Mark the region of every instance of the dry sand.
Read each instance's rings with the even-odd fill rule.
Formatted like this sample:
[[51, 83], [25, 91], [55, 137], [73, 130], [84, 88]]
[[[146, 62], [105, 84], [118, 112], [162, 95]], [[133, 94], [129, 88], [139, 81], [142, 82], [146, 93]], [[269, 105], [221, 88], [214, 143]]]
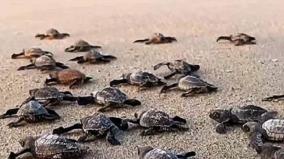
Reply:
[[[123, 159], [137, 159], [136, 145], [150, 145], [168, 149], [169, 148], [179, 151], [188, 150], [196, 150], [198, 159], [235, 159], [242, 158], [251, 159], [256, 158], [255, 152], [247, 147], [247, 136], [242, 133], [240, 129], [231, 129], [227, 135], [219, 135], [215, 133], [214, 128], [216, 124], [208, 118], [208, 110], [219, 107], [226, 108], [232, 106], [250, 104], [256, 104], [266, 108], [278, 110], [283, 115], [283, 103], [273, 103], [261, 102], [261, 98], [265, 96], [284, 92], [283, 72], [284, 60], [283, 52], [284, 48], [284, 16], [282, 0], [265, 1], [253, 0], [160, 0], [104, 0], [100, 1], [88, 0], [82, 1], [60, 0], [48, 0], [44, 1], [32, 0], [23, 1], [13, 0], [1, 0], [0, 28], [1, 54], [0, 80], [2, 81], [0, 85], [1, 112], [13, 107], [27, 97], [29, 89], [41, 87], [47, 75], [35, 70], [27, 71], [16, 71], [17, 67], [27, 64], [27, 60], [11, 60], [10, 55], [25, 48], [34, 47], [40, 47], [54, 53], [56, 59], [95, 78], [94, 83], [72, 90], [75, 94], [85, 95], [97, 89], [101, 89], [106, 86], [111, 79], [117, 78], [123, 73], [139, 70], [152, 70], [152, 66], [158, 62], [176, 59], [185, 59], [189, 62], [201, 65], [200, 75], [204, 79], [220, 87], [218, 93], [187, 98], [180, 98], [180, 92], [173, 92], [163, 96], [158, 95], [159, 89], [139, 92], [133, 87], [121, 87], [122, 90], [142, 101], [143, 105], [139, 108], [118, 110], [108, 113], [110, 115], [131, 117], [134, 112], [152, 108], [157, 108], [168, 112], [173, 115], [179, 115], [187, 118], [191, 129], [185, 133], [163, 134], [151, 137], [142, 137], [138, 135], [140, 131], [127, 132], [124, 137], [122, 146], [113, 147], [101, 140], [86, 144], [91, 147], [92, 154], [85, 158], [104, 159], [116, 158]], [[36, 135], [49, 132], [53, 128], [75, 122], [79, 119], [96, 111], [97, 107], [80, 108], [75, 105], [67, 105], [55, 109], [63, 118], [53, 124], [37, 124], [15, 129], [8, 129], [6, 124], [14, 119], [1, 120], [0, 153], [0, 159], [5, 158], [11, 150], [15, 151], [21, 148], [17, 141], [27, 135]], [[118, 60], [106, 65], [78, 65], [67, 60], [77, 55], [65, 53], [63, 49], [79, 39], [83, 39], [95, 44], [102, 45], [104, 51], [117, 56]], [[218, 44], [214, 41], [218, 35], [243, 32], [257, 37], [257, 45], [237, 47], [227, 44]], [[133, 40], [151, 35], [154, 31], [177, 37], [178, 43], [166, 45], [147, 46], [138, 44], [132, 44]], [[45, 41], [36, 40], [33, 36], [37, 33], [43, 32], [52, 27], [56, 27], [59, 31], [69, 32], [71, 37], [63, 40]], [[154, 73], [163, 76], [167, 69], [162, 69]], [[69, 90], [61, 86], [57, 88]], [[276, 63], [274, 59], [279, 59]]]

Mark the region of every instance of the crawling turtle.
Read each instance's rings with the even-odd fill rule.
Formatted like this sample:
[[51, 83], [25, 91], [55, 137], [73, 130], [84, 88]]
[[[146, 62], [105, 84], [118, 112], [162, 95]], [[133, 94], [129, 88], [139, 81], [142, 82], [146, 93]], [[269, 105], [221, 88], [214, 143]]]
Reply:
[[74, 129], [82, 129], [84, 133], [84, 135], [79, 138], [78, 141], [83, 142], [84, 142], [96, 139], [94, 138], [99, 138], [106, 137], [106, 139], [110, 144], [115, 145], [120, 145], [121, 143], [116, 138], [116, 137], [120, 131], [120, 130], [124, 130], [125, 124], [123, 124], [123, 120], [119, 118], [113, 117], [108, 117], [105, 115], [101, 113], [95, 113], [91, 116], [86, 117], [82, 119], [81, 118], [81, 122], [65, 128], [61, 127], [54, 129], [53, 132], [55, 134], [62, 134], [70, 131]]
[[88, 77], [84, 74], [77, 70], [71, 69], [65, 69], [63, 70], [51, 72], [49, 75], [51, 77], [48, 79], [46, 79], [45, 84], [49, 86], [51, 85], [60, 84], [69, 85], [70, 90], [76, 86], [81, 85], [87, 82], [93, 78], [89, 77]]
[[[166, 113], [165, 112], [153, 109], [150, 109], [139, 114], [135, 113], [135, 119], [128, 119], [127, 122], [133, 124], [135, 124], [145, 129], [141, 134], [143, 136], [153, 135], [164, 132], [166, 132], [187, 131], [189, 129], [187, 125], [187, 121], [184, 119], [178, 116], [176, 116], [172, 118]], [[132, 127], [127, 127], [130, 128]]]
[[52, 28], [48, 30], [47, 29], [46, 34], [37, 34], [36, 33], [35, 38], [39, 38], [40, 40], [49, 39], [47, 40], [59, 39], [63, 39], [70, 36], [70, 34], [66, 33], [61, 33], [57, 30], [53, 28]]
[[142, 39], [138, 40], [135, 40], [134, 43], [145, 43], [146, 45], [153, 44], [159, 44], [170, 43], [175, 42], [177, 41], [175, 37], [169, 37], [162, 35], [164, 34], [158, 33], [154, 33], [151, 38]]
[[57, 105], [61, 103], [63, 101], [76, 101], [77, 99], [77, 98], [73, 96], [71, 92], [67, 91], [62, 92], [57, 89], [58, 88], [52, 87], [45, 87], [41, 88], [38, 88], [29, 90], [30, 97], [28, 97], [24, 103], [25, 103], [31, 100], [36, 100], [40, 102], [41, 103], [46, 106], [49, 105]]
[[142, 147], [138, 147], [138, 151], [139, 159], [187, 159], [187, 158], [195, 156], [197, 154], [193, 151], [184, 153], [176, 154], [172, 152], [157, 148], [154, 148], [150, 146], [144, 146]]
[[222, 36], [218, 37], [216, 41], [219, 42], [217, 41], [223, 40], [227, 40], [231, 42], [229, 43], [233, 43], [235, 46], [248, 45], [256, 44], [255, 39], [256, 41], [255, 37], [253, 37], [243, 33], [239, 33], [239, 34], [227, 36]]
[[170, 85], [165, 86], [161, 89], [161, 93], [165, 93], [170, 89], [178, 89], [184, 91], [186, 91], [180, 96], [185, 97], [192, 96], [196, 94], [209, 93], [217, 90], [217, 87], [213, 85], [208, 83], [197, 77], [189, 75], [187, 75], [179, 80], [177, 83], [174, 83]]
[[60, 116], [53, 110], [46, 108], [41, 104], [38, 101], [32, 100], [24, 104], [19, 108], [15, 108], [7, 110], [5, 114], [0, 115], [0, 119], [8, 118], [14, 116], [15, 114], [18, 118], [18, 120], [14, 122], [9, 123], [8, 126], [11, 127], [16, 127], [21, 126], [25, 123], [23, 122], [29, 123], [33, 123], [45, 121], [52, 121], [60, 118]]
[[12, 59], [23, 58], [25, 58], [30, 59], [39, 57], [43, 55], [46, 55], [53, 56], [53, 54], [51, 52], [45, 51], [40, 48], [31, 48], [27, 49], [23, 49], [23, 51], [19, 53], [13, 54], [11, 56]]
[[270, 143], [264, 143], [261, 147], [261, 151], [259, 153], [261, 159], [283, 159], [284, 157], [284, 148], [279, 146], [274, 145]]
[[45, 134], [43, 135], [34, 137], [32, 136], [28, 136], [23, 139], [20, 140], [20, 143], [23, 149], [16, 153], [14, 152], [10, 152], [8, 159], [14, 159], [18, 158], [18, 156], [24, 159], [60, 159], [81, 159], [85, 152], [86, 153], [88, 148], [84, 146], [81, 145], [74, 140], [66, 138], [61, 136], [49, 134]]
[[70, 68], [62, 63], [54, 61], [56, 60], [51, 56], [49, 55], [43, 55], [41, 56], [30, 60], [31, 64], [24, 66], [19, 67], [17, 70], [35, 69], [38, 69], [42, 71], [49, 70], [54, 70], [58, 68], [61, 69], [65, 69]]
[[111, 87], [107, 87], [100, 91], [95, 92], [90, 95], [92, 96], [82, 97], [78, 97], [78, 104], [81, 105], [85, 105], [91, 103], [95, 103], [100, 105], [104, 105], [104, 107], [98, 110], [101, 111], [101, 112], [115, 108], [119, 108], [129, 106], [134, 106], [141, 105], [141, 102], [135, 99], [129, 99], [127, 95], [123, 92], [116, 88]]
[[64, 52], [85, 52], [89, 51], [93, 49], [101, 48], [101, 46], [91, 45], [87, 42], [83, 40], [79, 40], [77, 41], [76, 41], [74, 45], [72, 45], [64, 50], [66, 51]]
[[220, 133], [222, 134], [226, 132], [226, 126], [241, 125], [251, 121], [258, 121], [260, 120], [262, 115], [268, 112], [267, 110], [258, 106], [252, 105], [245, 105], [247, 106], [239, 107], [240, 106], [233, 107], [229, 109], [219, 109], [211, 110], [209, 114], [209, 117], [219, 123], [216, 128], [216, 132]]
[[284, 101], [284, 95], [272, 95], [274, 96], [267, 97], [261, 100], [264, 101]]
[[162, 66], [166, 65], [171, 72], [171, 73], [163, 78], [168, 79], [177, 74], [188, 75], [192, 74], [194, 72], [199, 70], [201, 66], [197, 65], [190, 64], [183, 60], [175, 60], [172, 62], [163, 62], [158, 64], [154, 66], [154, 70], [156, 70], [158, 69]]
[[78, 61], [76, 62], [80, 64], [85, 63], [96, 64], [103, 63], [107, 63], [111, 61], [112, 60], [116, 59], [116, 57], [111, 55], [104, 55], [100, 52], [94, 49], [92, 49], [83, 56], [79, 56], [69, 60], [72, 61]]
[[125, 74], [122, 75], [122, 79], [117, 80], [113, 80], [110, 82], [110, 86], [115, 86], [120, 84], [124, 84], [135, 85], [144, 88], [152, 87], [157, 86], [165, 85], [166, 83], [164, 82], [159, 78], [153, 74], [148, 72], [140, 71], [137, 72]]

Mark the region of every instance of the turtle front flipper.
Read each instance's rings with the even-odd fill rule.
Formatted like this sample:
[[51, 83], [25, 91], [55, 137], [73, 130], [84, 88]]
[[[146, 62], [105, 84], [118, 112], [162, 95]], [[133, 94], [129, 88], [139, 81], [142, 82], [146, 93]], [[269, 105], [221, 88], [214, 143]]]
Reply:
[[187, 123], [186, 119], [182, 118], [178, 116], [176, 116], [171, 119], [174, 121], [179, 122], [185, 124]]
[[79, 63], [84, 63], [85, 61], [83, 56], [80, 56], [76, 57], [72, 59], [68, 60], [71, 61], [77, 61]]
[[63, 69], [68, 69], [69, 67], [64, 64], [60, 62], [56, 62], [56, 66]]
[[141, 105], [141, 102], [139, 100], [133, 99], [128, 99], [124, 101], [124, 104], [132, 106], [136, 106]]
[[72, 45], [71, 46], [66, 48], [65, 51], [66, 52], [77, 52], [78, 48], [76, 46]]
[[37, 34], [36, 33], [35, 38], [40, 38], [38, 39], [42, 40], [46, 38], [48, 38], [48, 36], [44, 34]]
[[5, 112], [4, 114], [0, 115], [0, 119], [8, 118], [16, 114], [17, 114], [17, 113], [19, 109], [20, 108], [13, 108], [15, 109], [10, 109]]
[[178, 83], [173, 83], [173, 84], [165, 86], [161, 89], [160, 93], [165, 93], [169, 90], [175, 88], [179, 87], [178, 86]]
[[15, 59], [19, 57], [19, 56], [23, 56], [24, 54], [24, 52], [21, 52], [17, 54], [12, 54], [11, 57], [13, 59]]
[[65, 38], [70, 37], [70, 34], [66, 33], [61, 33], [60, 35], [60, 39], [64, 39]]
[[262, 123], [270, 119], [271, 119], [275, 118], [278, 114], [278, 112], [276, 111], [268, 111], [270, 112], [263, 113], [258, 120], [261, 124]]
[[121, 106], [117, 103], [112, 103], [112, 102], [108, 104], [98, 110], [98, 112], [105, 112], [110, 111], [114, 108], [116, 108], [123, 107]]
[[69, 127], [64, 128], [62, 127], [57, 128], [53, 130], [53, 134], [62, 134], [70, 131], [76, 129], [82, 129], [82, 125], [83, 126], [81, 123], [77, 123]]
[[146, 38], [148, 39], [142, 39], [136, 40], [132, 43], [143, 43], [149, 41], [151, 39]]
[[216, 42], [220, 41], [221, 40], [225, 40], [232, 41], [232, 37], [230, 36], [221, 36], [217, 38]]
[[110, 85], [111, 87], [116, 86], [122, 84], [127, 84], [128, 82], [128, 80], [126, 79], [121, 79], [119, 80], [112, 80], [110, 83]]
[[274, 101], [280, 100], [284, 100], [284, 95], [272, 95], [274, 96], [267, 97], [261, 100], [264, 101], [273, 101], [276, 100]]
[[59, 113], [58, 115], [54, 110], [53, 110], [46, 108], [45, 108], [49, 114], [50, 115], [46, 115], [45, 114], [44, 119], [49, 120], [53, 120], [60, 119]]
[[102, 46], [94, 45], [90, 45], [88, 51], [92, 49], [97, 49], [102, 48]]
[[179, 72], [175, 71], [173, 72], [168, 75], [164, 76], [165, 79], [169, 79], [178, 73]]
[[95, 103], [95, 98], [92, 96], [87, 96], [85, 97], [77, 97], [77, 101], [78, 105], [82, 105], [93, 104]]
[[49, 86], [58, 84], [58, 83], [57, 79], [53, 78], [49, 78], [51, 79], [46, 79], [45, 81], [45, 85]]
[[25, 124], [26, 124], [25, 119], [22, 117], [19, 118], [19, 119], [14, 122], [11, 122], [7, 125], [10, 129], [11, 128], [22, 126]]
[[177, 39], [174, 37], [163, 37], [162, 39], [162, 43], [168, 43], [177, 42]]
[[37, 67], [33, 64], [28, 64], [30, 65], [22, 66], [17, 69], [18, 71], [28, 69], [35, 69]]
[[113, 126], [112, 126], [106, 136], [106, 139], [110, 144], [115, 145], [121, 145], [120, 140], [119, 142], [116, 138], [116, 134], [117, 135], [119, 131], [117, 127]]
[[227, 130], [225, 123], [219, 123], [216, 127], [216, 132], [220, 134], [224, 134], [228, 131]]
[[160, 127], [149, 127], [151, 128], [147, 128], [145, 131], [144, 129], [140, 135], [142, 136], [146, 136], [155, 135], [161, 133], [161, 131]]
[[153, 69], [156, 70], [165, 65], [170, 65], [170, 63], [168, 62], [161, 62], [163, 63], [159, 63], [153, 66]]
[[262, 137], [262, 134], [258, 132], [253, 132], [255, 133], [251, 134], [250, 139], [249, 146], [254, 149], [255, 149], [258, 154], [261, 153], [261, 147], [264, 145]]
[[8, 159], [15, 159], [19, 156], [23, 154], [28, 153], [29, 157], [32, 157], [33, 159], [33, 156], [31, 156], [31, 149], [29, 148], [25, 148], [27, 149], [22, 149], [22, 150], [16, 153], [12, 152], [10, 152]]
[[113, 60], [117, 59], [117, 57], [110, 55], [103, 55], [102, 54], [103, 58], [111, 60]]
[[187, 159], [187, 158], [196, 156], [196, 152], [195, 151], [192, 151], [188, 152], [180, 154], [177, 155], [178, 159]]

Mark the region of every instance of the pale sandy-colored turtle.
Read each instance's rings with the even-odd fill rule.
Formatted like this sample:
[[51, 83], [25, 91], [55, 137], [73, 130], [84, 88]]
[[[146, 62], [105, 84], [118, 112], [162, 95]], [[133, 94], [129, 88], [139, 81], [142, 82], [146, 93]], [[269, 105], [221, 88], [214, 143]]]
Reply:
[[92, 49], [83, 56], [79, 56], [69, 60], [72, 61], [77, 61], [78, 64], [88, 63], [91, 64], [98, 64], [111, 62], [111, 61], [116, 59], [116, 57], [111, 55], [103, 55], [102, 52], [98, 51], [94, 49]]
[[166, 93], [168, 90], [177, 89], [185, 92], [180, 96], [185, 97], [192, 96], [197, 94], [210, 93], [216, 91], [217, 91], [218, 88], [215, 86], [211, 84], [210, 84], [203, 80], [199, 78], [194, 76], [189, 75], [182, 78], [177, 82], [170, 85], [165, 86], [161, 89], [161, 93]]
[[0, 119], [8, 118], [11, 117], [15, 116], [18, 117], [18, 120], [14, 122], [9, 123], [8, 126], [11, 127], [18, 127], [23, 125], [26, 123], [34, 123], [46, 121], [53, 121], [60, 118], [60, 117], [55, 111], [45, 107], [37, 101], [33, 100], [30, 101], [24, 104], [19, 108], [15, 108], [7, 110], [5, 114], [0, 115]]
[[60, 62], [57, 62], [52, 56], [48, 55], [42, 55], [42, 56], [35, 58], [34, 58], [30, 60], [31, 64], [24, 66], [19, 67], [17, 70], [35, 69], [38, 69], [42, 71], [61, 69], [65, 69], [69, 68], [69, 67]]
[[47, 86], [54, 85], [58, 84], [69, 85], [69, 89], [70, 87], [71, 89], [75, 87], [83, 84], [88, 82], [88, 81], [92, 79], [91, 77], [87, 77], [86, 75], [81, 72], [77, 70], [71, 69], [65, 69], [63, 70], [51, 72], [49, 75], [51, 77], [48, 79], [46, 79], [45, 83]]
[[28, 136], [20, 140], [19, 142], [22, 147], [22, 149], [18, 152], [10, 152], [8, 159], [15, 159], [19, 157], [19, 158], [24, 159], [82, 159], [82, 158], [87, 151], [88, 147], [82, 145], [75, 141], [76, 140], [66, 138], [62, 136], [55, 135], [49, 134], [43, 134], [45, 135], [37, 136]]
[[63, 39], [70, 36], [70, 34], [66, 33], [61, 33], [57, 30], [53, 28], [52, 28], [48, 30], [47, 30], [45, 34], [36, 34], [35, 37], [41, 39], [39, 40], [49, 39], [47, 40], [59, 39]]
[[28, 49], [23, 49], [23, 51], [19, 53], [13, 54], [11, 56], [12, 59], [23, 58], [30, 59], [39, 57], [43, 55], [46, 55], [53, 56], [53, 54], [51, 52], [45, 51], [40, 48], [30, 48]]
[[73, 45], [70, 45], [72, 46], [66, 48], [65, 51], [66, 52], [85, 52], [89, 51], [93, 49], [97, 49], [102, 47], [101, 46], [93, 45], [89, 44], [87, 41], [81, 40], [76, 41]]
[[165, 77], [163, 78], [168, 79], [177, 74], [185, 75], [190, 75], [195, 72], [199, 70], [200, 68], [200, 66], [198, 65], [190, 64], [183, 60], [175, 60], [172, 62], [166, 62], [158, 63], [158, 64], [154, 66], [154, 70], [156, 70], [160, 68], [162, 66], [167, 66], [168, 68], [171, 72], [170, 74], [165, 76]]
[[192, 151], [184, 153], [179, 153], [179, 154], [169, 151], [157, 148], [154, 148], [150, 146], [144, 146], [142, 147], [138, 147], [138, 153], [139, 159], [187, 159], [196, 155], [196, 152]]
[[80, 123], [77, 123], [69, 127], [64, 128], [62, 127], [57, 128], [53, 130], [54, 135], [55, 134], [62, 134], [70, 131], [74, 129], [82, 129], [84, 133], [84, 135], [79, 138], [78, 141], [83, 142], [94, 140], [97, 138], [101, 138], [105, 137], [107, 141], [113, 145], [120, 145], [121, 143], [116, 138], [116, 137], [121, 130], [123, 130], [123, 120], [119, 118], [113, 117], [109, 117], [104, 114], [100, 113], [95, 113], [91, 116], [86, 117], [82, 119], [81, 119]]
[[175, 42], [177, 41], [175, 37], [164, 36], [163, 34], [159, 33], [154, 33], [152, 36], [152, 37], [144, 39], [136, 40], [135, 39], [134, 43], [145, 43], [146, 45], [153, 44], [162, 44]]
[[227, 40], [231, 43], [232, 43], [236, 46], [247, 45], [251, 45], [256, 44], [255, 39], [256, 41], [255, 37], [253, 37], [243, 33], [239, 33], [239, 34], [227, 36], [222, 36], [218, 37], [216, 41], [219, 42], [217, 41], [223, 40]]

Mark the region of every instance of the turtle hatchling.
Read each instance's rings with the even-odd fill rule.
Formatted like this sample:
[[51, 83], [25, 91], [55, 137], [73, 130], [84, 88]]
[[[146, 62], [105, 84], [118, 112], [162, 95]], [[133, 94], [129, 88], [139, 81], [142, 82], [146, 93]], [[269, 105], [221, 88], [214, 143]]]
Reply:
[[61, 33], [57, 30], [53, 28], [52, 28], [48, 30], [47, 29], [46, 34], [37, 34], [36, 33], [35, 38], [39, 38], [40, 40], [49, 39], [47, 40], [59, 39], [63, 39], [70, 36], [70, 34], [66, 33]]
[[166, 93], [168, 90], [173, 89], [178, 89], [182, 91], [186, 91], [180, 96], [185, 97], [192, 96], [196, 94], [209, 93], [216, 91], [217, 91], [217, 87], [213, 85], [208, 83], [197, 77], [189, 75], [187, 75], [179, 80], [177, 83], [174, 83], [170, 85], [165, 86], [161, 89], [161, 93]]
[[94, 103], [105, 106], [102, 108], [98, 110], [102, 112], [109, 110], [117, 108], [122, 108], [128, 106], [132, 106], [132, 107], [136, 106], [141, 105], [141, 102], [135, 99], [131, 99], [123, 92], [116, 88], [111, 87], [107, 87], [100, 91], [95, 92], [90, 95], [92, 96], [82, 97], [78, 97], [78, 101], [77, 101], [79, 105], [93, 104]]
[[171, 73], [163, 78], [168, 79], [177, 74], [187, 75], [191, 75], [194, 72], [198, 71], [201, 68], [199, 67], [201, 66], [197, 65], [190, 64], [183, 60], [175, 60], [172, 62], [163, 62], [158, 64], [154, 66], [154, 70], [156, 70], [160, 68], [162, 66], [167, 66]]
[[65, 69], [70, 68], [62, 63], [54, 61], [56, 60], [51, 56], [49, 55], [43, 55], [41, 56], [30, 60], [31, 64], [24, 66], [19, 67], [18, 70], [34, 69], [38, 69], [42, 71], [44, 71], [49, 70], [47, 71], [58, 69]]
[[19, 108], [15, 108], [7, 110], [6, 113], [5, 113], [0, 116], [0, 119], [8, 118], [10, 117], [17, 116], [18, 118], [18, 120], [14, 122], [9, 123], [8, 126], [11, 127], [16, 127], [24, 125], [24, 123], [35, 123], [45, 121], [52, 121], [60, 118], [60, 116], [53, 110], [46, 108], [41, 104], [38, 101], [32, 100], [24, 104]]
[[[145, 129], [141, 134], [143, 136], [153, 135], [164, 132], [166, 132], [187, 131], [189, 129], [187, 125], [187, 121], [179, 116], [171, 117], [166, 113], [165, 112], [153, 109], [150, 109], [139, 114], [135, 113], [135, 119], [128, 119], [127, 122], [133, 124], [135, 124]], [[130, 129], [131, 127], [127, 128]]]
[[264, 101], [284, 101], [284, 95], [272, 95], [274, 96], [267, 97], [261, 100]]
[[284, 149], [283, 147], [274, 145], [270, 143], [264, 143], [261, 147], [260, 152], [258, 152], [260, 156], [260, 159], [284, 159]]
[[85, 52], [89, 51], [93, 49], [97, 49], [102, 47], [100, 46], [92, 45], [87, 42], [83, 40], [79, 40], [77, 41], [72, 45], [64, 50], [66, 51], [64, 52]]
[[41, 88], [38, 88], [29, 90], [30, 97], [26, 99], [25, 103], [31, 100], [36, 100], [38, 101], [45, 106], [52, 105], [57, 105], [61, 103], [63, 101], [76, 101], [77, 99], [77, 98], [73, 96], [71, 92], [67, 91], [62, 92], [57, 89], [58, 88], [52, 87], [45, 87]]
[[69, 85], [70, 90], [71, 89], [79, 85], [81, 85], [88, 82], [88, 81], [92, 79], [91, 77], [88, 77], [84, 74], [77, 70], [71, 69], [65, 69], [63, 70], [51, 72], [49, 75], [51, 77], [48, 79], [46, 79], [45, 83], [47, 86], [54, 85], [58, 84]]
[[23, 139], [20, 140], [20, 145], [21, 143], [22, 149], [18, 152], [10, 152], [8, 159], [14, 159], [18, 158], [18, 156], [22, 158], [23, 159], [81, 159], [87, 151], [88, 149], [89, 148], [80, 144], [74, 140], [66, 138], [62, 136], [55, 135], [49, 134], [45, 134], [43, 135], [34, 137], [32, 136], [28, 136]]
[[122, 75], [122, 79], [117, 80], [113, 80], [110, 82], [110, 86], [115, 86], [121, 84], [125, 84], [134, 85], [138, 86], [142, 88], [147, 88], [157, 86], [161, 86], [167, 84], [164, 82], [158, 77], [151, 73], [142, 71], [139, 71], [137, 72], [125, 74]]
[[79, 56], [69, 60], [72, 61], [77, 61], [78, 64], [87, 63], [94, 64], [107, 63], [112, 61], [110, 60], [115, 60], [116, 58], [115, 56], [109, 55], [104, 55], [100, 52], [94, 49], [92, 49], [83, 56]]
[[227, 40], [231, 42], [229, 43], [233, 43], [236, 46], [247, 45], [251, 45], [256, 44], [255, 39], [256, 41], [256, 38], [243, 33], [239, 33], [239, 34], [227, 36], [222, 36], [218, 37], [216, 41], [219, 42], [217, 41], [223, 40]]
[[97, 138], [101, 138], [105, 137], [108, 142], [113, 145], [120, 145], [121, 143], [116, 138], [120, 131], [125, 129], [127, 128], [124, 123], [122, 119], [114, 117], [108, 117], [105, 115], [101, 113], [96, 113], [91, 116], [86, 117], [82, 119], [81, 118], [81, 122], [65, 128], [61, 127], [54, 129], [53, 132], [55, 134], [62, 134], [70, 131], [74, 129], [82, 129], [84, 133], [84, 135], [79, 138], [78, 141], [83, 142], [85, 142], [93, 140]]
[[145, 43], [146, 45], [153, 44], [159, 44], [170, 43], [175, 42], [177, 41], [175, 37], [170, 37], [162, 35], [164, 34], [158, 33], [154, 33], [152, 36], [152, 37], [144, 39], [136, 40], [135, 39], [134, 43]]
[[12, 54], [11, 57], [13, 59], [21, 58], [25, 58], [30, 59], [39, 57], [43, 55], [46, 55], [53, 56], [53, 54], [51, 52], [45, 51], [40, 48], [30, 48], [28, 49], [23, 49], [23, 51], [19, 53], [15, 54]]
[[196, 155], [196, 152], [192, 151], [191, 152], [181, 153], [177, 154], [172, 152], [157, 148], [154, 148], [150, 146], [145, 146], [141, 147], [138, 147], [138, 153], [139, 159], [186, 159], [192, 157]]
[[245, 105], [247, 106], [238, 107], [240, 106], [232, 107], [229, 109], [219, 109], [211, 110], [209, 114], [209, 117], [219, 123], [216, 128], [216, 132], [221, 133], [221, 134], [226, 133], [226, 127], [229, 126], [238, 125], [242, 125], [248, 122], [254, 121], [258, 121], [260, 120], [262, 115], [268, 112], [267, 110], [258, 106], [252, 105]]

